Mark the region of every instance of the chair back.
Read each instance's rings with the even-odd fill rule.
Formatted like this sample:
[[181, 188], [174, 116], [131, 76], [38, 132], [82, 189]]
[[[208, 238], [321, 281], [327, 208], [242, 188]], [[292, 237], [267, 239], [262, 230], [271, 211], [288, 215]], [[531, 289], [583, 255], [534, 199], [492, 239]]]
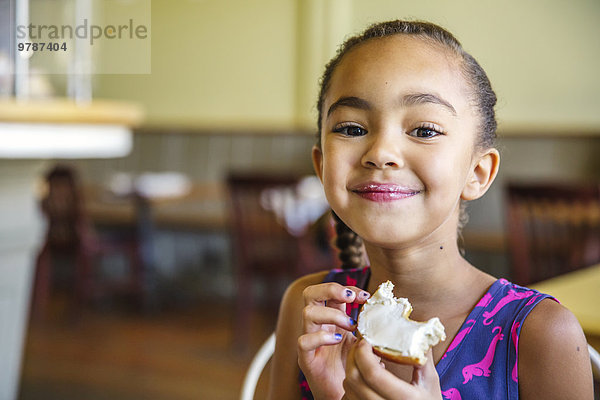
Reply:
[[237, 261], [238, 268], [251, 270], [255, 272], [281, 274], [298, 258], [298, 247], [296, 238], [286, 230], [285, 223], [282, 219], [278, 219], [274, 210], [270, 209], [269, 191], [276, 190], [285, 191], [294, 189], [298, 182], [298, 178], [293, 176], [245, 175], [231, 175], [227, 179], [231, 202], [230, 225], [235, 257]]
[[275, 333], [272, 333], [262, 345], [253, 358], [248, 368], [245, 376], [240, 394], [240, 400], [253, 400], [257, 385], [264, 368], [271, 358], [274, 352], [276, 339]]
[[70, 167], [61, 165], [57, 165], [53, 169], [49, 171], [45, 178], [47, 192], [42, 200], [41, 205], [42, 211], [47, 220], [46, 244], [56, 251], [75, 253], [81, 244], [85, 226], [83, 216], [80, 189], [75, 170]]
[[516, 284], [527, 285], [600, 262], [600, 184], [523, 184], [509, 183], [507, 187], [507, 221], [508, 241], [511, 260], [511, 278]]

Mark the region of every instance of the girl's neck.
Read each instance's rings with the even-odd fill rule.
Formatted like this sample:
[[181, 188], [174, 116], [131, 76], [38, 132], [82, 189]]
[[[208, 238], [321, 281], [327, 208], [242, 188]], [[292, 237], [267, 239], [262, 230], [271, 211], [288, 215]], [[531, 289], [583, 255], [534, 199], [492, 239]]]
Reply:
[[406, 249], [384, 249], [366, 244], [371, 266], [371, 276], [368, 289], [372, 294], [381, 282], [391, 280], [395, 286], [394, 292], [397, 297], [407, 297], [415, 309], [414, 315], [415, 319], [423, 319], [441, 313], [450, 313], [462, 297], [469, 297], [466, 292], [471, 292], [477, 296], [493, 282], [494, 278], [478, 270], [462, 257], [456, 243], [450, 242], [446, 243], [427, 244], [416, 248]]

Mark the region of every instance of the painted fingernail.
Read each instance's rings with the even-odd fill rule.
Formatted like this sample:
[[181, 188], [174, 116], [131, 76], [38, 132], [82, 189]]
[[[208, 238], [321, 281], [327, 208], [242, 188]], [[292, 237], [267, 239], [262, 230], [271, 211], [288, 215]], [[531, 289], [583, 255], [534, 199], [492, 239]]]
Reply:
[[360, 296], [363, 298], [367, 298], [371, 295], [369, 293], [365, 291], [361, 291]]
[[334, 338], [336, 341], [340, 341], [342, 339], [342, 335], [340, 333], [336, 333], [334, 334]]
[[356, 321], [352, 318], [349, 319], [350, 325], [355, 325], [356, 323]]
[[351, 297], [353, 293], [352, 290], [346, 289], [345, 293], [346, 297]]

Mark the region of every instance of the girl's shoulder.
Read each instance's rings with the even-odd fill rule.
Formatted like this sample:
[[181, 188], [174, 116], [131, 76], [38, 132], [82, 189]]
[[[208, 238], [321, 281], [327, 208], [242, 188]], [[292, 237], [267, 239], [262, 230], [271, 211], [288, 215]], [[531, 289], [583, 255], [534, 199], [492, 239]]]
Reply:
[[535, 398], [556, 398], [591, 399], [593, 395], [592, 375], [586, 338], [576, 317], [566, 308], [557, 302], [549, 299], [544, 299], [532, 309], [524, 322], [519, 340], [519, 392], [522, 399]]
[[289, 296], [295, 297], [302, 294], [303, 290], [309, 286], [321, 283], [325, 281], [326, 278], [330, 273], [329, 269], [321, 271], [302, 276], [293, 281], [288, 287], [285, 292], [284, 297]]
[[[537, 399], [591, 399], [592, 378], [586, 339], [574, 315], [551, 296], [526, 287], [514, 284], [504, 279], [497, 279], [473, 308], [437, 366], [442, 388], [447, 394], [458, 389], [463, 397], [478, 398]], [[572, 385], [577, 387], [574, 391]]]

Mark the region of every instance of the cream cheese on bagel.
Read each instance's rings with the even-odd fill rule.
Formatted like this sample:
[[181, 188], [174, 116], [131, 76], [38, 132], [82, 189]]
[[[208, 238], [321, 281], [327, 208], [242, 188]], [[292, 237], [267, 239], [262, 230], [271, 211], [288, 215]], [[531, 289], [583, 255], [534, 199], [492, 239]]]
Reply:
[[358, 318], [358, 324], [357, 329], [360, 336], [372, 345], [375, 353], [387, 359], [397, 362], [418, 365], [424, 365], [427, 359], [426, 354], [430, 348], [446, 338], [444, 327], [436, 316], [425, 322], [412, 321], [409, 317], [413, 309], [407, 298], [394, 298], [393, 291], [394, 285], [389, 281], [381, 284], [375, 293], [363, 306]]

